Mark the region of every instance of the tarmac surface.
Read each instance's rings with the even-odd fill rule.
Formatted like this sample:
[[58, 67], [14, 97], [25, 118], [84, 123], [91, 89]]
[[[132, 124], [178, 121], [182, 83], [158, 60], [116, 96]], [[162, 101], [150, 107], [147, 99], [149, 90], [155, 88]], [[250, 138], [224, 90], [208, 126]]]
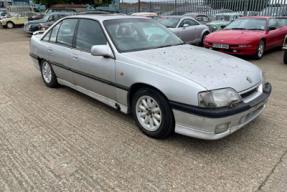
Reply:
[[131, 115], [125, 115], [91, 98], [66, 87], [51, 89], [45, 86], [39, 71], [35, 69], [29, 54], [29, 45], [30, 35], [23, 34], [23, 28], [17, 28], [10, 30], [0, 28], [0, 191], [273, 191], [286, 191], [287, 187], [287, 82], [287, 65], [283, 65], [283, 52], [279, 49], [267, 52], [262, 60], [252, 60], [248, 58], [244, 58], [255, 64], [265, 72], [267, 79], [274, 87], [267, 107], [263, 113], [248, 125], [228, 137], [215, 141], [208, 141], [191, 138], [175, 134], [164, 140], [156, 140], [143, 135], [137, 127]]

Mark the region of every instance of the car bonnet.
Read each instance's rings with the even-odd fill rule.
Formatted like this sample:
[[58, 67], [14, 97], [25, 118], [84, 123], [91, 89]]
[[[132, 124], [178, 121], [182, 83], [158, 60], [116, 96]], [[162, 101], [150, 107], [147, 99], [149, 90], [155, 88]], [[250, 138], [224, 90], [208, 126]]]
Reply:
[[[171, 72], [186, 78], [195, 82], [209, 90], [231, 87], [238, 92], [240, 92], [256, 85], [261, 81], [261, 70], [256, 66], [246, 61], [229, 55], [199, 47], [188, 45], [177, 46], [147, 50], [123, 53], [124, 56], [131, 58], [153, 65]], [[247, 79], [251, 78], [252, 82], [250, 83]]]

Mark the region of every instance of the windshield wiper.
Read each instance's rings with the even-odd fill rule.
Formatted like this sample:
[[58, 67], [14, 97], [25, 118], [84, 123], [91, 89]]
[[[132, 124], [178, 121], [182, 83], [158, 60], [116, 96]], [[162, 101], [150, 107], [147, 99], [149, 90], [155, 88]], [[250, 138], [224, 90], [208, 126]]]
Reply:
[[233, 30], [246, 30], [246, 28], [230, 28]]
[[169, 47], [173, 45], [165, 45], [156, 47], [156, 48], [160, 48]]
[[254, 28], [252, 29], [247, 29], [250, 30], [261, 30], [262, 32], [262, 29], [258, 29]]
[[165, 26], [168, 28], [174, 28], [174, 26]]
[[180, 44], [170, 45], [166, 45], [155, 47], [158, 48], [162, 48], [166, 47], [177, 46], [187, 44], [185, 43], [178, 43]]

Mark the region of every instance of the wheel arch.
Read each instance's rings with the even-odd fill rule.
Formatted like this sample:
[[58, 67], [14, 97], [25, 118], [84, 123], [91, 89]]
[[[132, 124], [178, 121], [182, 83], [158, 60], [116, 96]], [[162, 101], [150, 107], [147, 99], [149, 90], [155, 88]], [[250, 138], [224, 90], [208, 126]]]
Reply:
[[167, 97], [162, 91], [155, 87], [151, 85], [144, 83], [136, 83], [134, 84], [130, 87], [128, 92], [127, 99], [128, 106], [132, 107], [131, 106], [133, 97], [137, 91], [143, 88], [147, 87], [155, 90], [161, 93], [165, 98], [165, 100], [166, 98], [168, 102], [170, 100]]

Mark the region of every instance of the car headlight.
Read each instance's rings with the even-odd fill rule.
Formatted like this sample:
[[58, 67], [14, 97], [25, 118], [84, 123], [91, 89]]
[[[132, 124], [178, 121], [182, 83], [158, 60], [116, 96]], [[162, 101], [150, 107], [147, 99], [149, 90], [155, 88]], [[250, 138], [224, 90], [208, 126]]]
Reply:
[[30, 25], [28, 27], [30, 30], [32, 26]]
[[198, 103], [199, 107], [206, 108], [212, 108], [229, 107], [233, 105], [234, 104], [241, 102], [242, 100], [241, 96], [233, 89], [231, 88], [227, 88], [223, 89], [215, 90], [203, 92], [198, 93]]
[[263, 71], [261, 73], [261, 78], [263, 86], [263, 89], [266, 87], [267, 81]]

